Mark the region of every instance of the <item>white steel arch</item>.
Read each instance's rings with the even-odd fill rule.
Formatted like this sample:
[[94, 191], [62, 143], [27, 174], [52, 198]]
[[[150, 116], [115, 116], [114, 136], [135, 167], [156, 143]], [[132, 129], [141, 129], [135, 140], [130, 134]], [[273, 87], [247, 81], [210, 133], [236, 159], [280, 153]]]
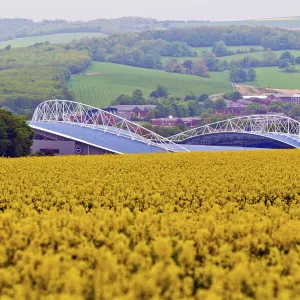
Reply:
[[169, 152], [190, 152], [182, 146], [175, 143], [141, 126], [119, 116], [95, 107], [73, 101], [63, 100], [49, 100], [38, 105], [34, 112], [32, 121], [47, 122], [56, 122], [72, 124], [87, 127], [130, 139], [163, 149]]
[[181, 142], [194, 137], [208, 134], [219, 133], [244, 133], [257, 134], [259, 135], [267, 133], [275, 140], [280, 140], [275, 136], [278, 135], [290, 138], [296, 142], [300, 143], [300, 122], [286, 116], [278, 115], [274, 114], [270, 115], [267, 114], [263, 115], [257, 115], [243, 116], [235, 118], [225, 120], [202, 126], [180, 133], [169, 138], [172, 141], [177, 142]]

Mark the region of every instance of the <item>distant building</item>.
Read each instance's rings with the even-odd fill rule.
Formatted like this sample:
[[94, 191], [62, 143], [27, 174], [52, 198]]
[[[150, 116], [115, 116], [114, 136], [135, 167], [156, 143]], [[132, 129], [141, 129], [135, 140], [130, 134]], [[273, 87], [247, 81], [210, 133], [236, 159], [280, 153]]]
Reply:
[[287, 103], [291, 103], [300, 104], [300, 94], [272, 94], [268, 96], [268, 99], [276, 101], [286, 102]]
[[170, 117], [168, 118], [163, 118], [153, 119], [151, 120], [152, 126], [172, 127], [173, 127], [179, 124], [183, 124], [184, 125], [188, 128], [192, 128], [200, 126], [203, 124], [203, 118], [197, 117], [188, 117], [184, 118], [174, 117]]
[[235, 115], [243, 115], [246, 109], [251, 102], [251, 101], [240, 99], [235, 102], [231, 100], [225, 100], [227, 106], [225, 109], [219, 110], [215, 110], [216, 115], [217, 114], [221, 114], [228, 115], [230, 114]]
[[157, 105], [117, 105], [113, 106], [109, 106], [103, 109], [103, 110], [119, 115], [119, 116], [124, 118], [130, 120], [137, 118], [144, 119], [148, 112], [154, 110], [156, 106]]
[[258, 96], [254, 95], [252, 96], [243, 96], [243, 99], [248, 101], [258, 103], [263, 105], [267, 105], [268, 106], [272, 100], [267, 96]]

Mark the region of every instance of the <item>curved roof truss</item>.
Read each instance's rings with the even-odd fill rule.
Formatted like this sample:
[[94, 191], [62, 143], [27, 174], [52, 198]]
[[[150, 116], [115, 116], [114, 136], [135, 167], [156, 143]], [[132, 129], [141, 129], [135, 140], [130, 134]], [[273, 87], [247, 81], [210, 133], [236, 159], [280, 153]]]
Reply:
[[267, 133], [269, 137], [271, 137], [276, 140], [281, 140], [277, 139], [278, 135], [286, 137], [295, 141], [300, 144], [300, 123], [293, 119], [285, 116], [279, 115], [256, 115], [244, 116], [221, 121], [191, 129], [182, 133], [173, 136], [169, 138], [171, 141], [178, 142], [182, 142], [188, 139], [198, 136], [207, 134], [233, 132], [238, 133], [247, 133], [252, 134], [263, 135]]
[[64, 100], [49, 100], [38, 105], [33, 115], [32, 121], [49, 122], [58, 122], [87, 127], [134, 140], [163, 149], [169, 152], [189, 152], [189, 150], [141, 126], [119, 116], [95, 107], [72, 101]]

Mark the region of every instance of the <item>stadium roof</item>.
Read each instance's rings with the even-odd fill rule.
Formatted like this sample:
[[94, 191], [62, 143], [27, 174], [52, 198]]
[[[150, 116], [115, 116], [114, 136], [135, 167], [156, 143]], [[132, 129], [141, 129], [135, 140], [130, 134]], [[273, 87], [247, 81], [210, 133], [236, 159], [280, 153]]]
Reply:
[[165, 152], [163, 149], [134, 140], [107, 132], [88, 127], [82, 127], [77, 123], [72, 124], [66, 123], [56, 122], [52, 122], [30, 121], [29, 124], [33, 129], [36, 129], [51, 133], [80, 142], [82, 142], [95, 147], [107, 150], [112, 152], [121, 154], [126, 153], [144, 153], [161, 152]]

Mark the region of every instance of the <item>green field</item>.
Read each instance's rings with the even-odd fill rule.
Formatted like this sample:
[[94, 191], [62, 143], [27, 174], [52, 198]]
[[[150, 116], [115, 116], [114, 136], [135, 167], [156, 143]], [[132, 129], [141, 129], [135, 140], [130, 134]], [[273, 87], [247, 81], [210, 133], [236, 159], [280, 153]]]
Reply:
[[296, 73], [288, 73], [281, 71], [276, 67], [274, 67], [256, 68], [257, 78], [256, 82], [252, 85], [254, 85], [273, 88], [292, 89], [300, 89], [300, 68], [298, 65], [298, 72]]
[[167, 73], [163, 71], [139, 68], [109, 63], [94, 62], [85, 73], [95, 73], [91, 75], [79, 74], [81, 75], [72, 76], [69, 87], [77, 101], [100, 107], [108, 105], [121, 94], [131, 94], [134, 89], [141, 89], [145, 96], [149, 95], [155, 89], [158, 83], [166, 87], [171, 95], [178, 96], [184, 96], [192, 91], [197, 95], [204, 93], [213, 94], [230, 91], [232, 87], [228, 81], [228, 72], [217, 73], [211, 72], [211, 78], [203, 78], [190, 75]]
[[62, 43], [68, 43], [72, 41], [72, 40], [79, 39], [85, 37], [105, 37], [106, 35], [102, 33], [95, 33], [91, 32], [83, 33], [85, 32], [81, 33], [69, 33], [57, 34], [40, 36], [34, 37], [22, 38], [6, 41], [1, 41], [0, 44], [0, 49], [2, 49], [8, 45], [10, 45], [14, 48], [15, 47], [26, 47], [34, 44], [37, 43], [49, 41], [51, 43], [61, 44]]

